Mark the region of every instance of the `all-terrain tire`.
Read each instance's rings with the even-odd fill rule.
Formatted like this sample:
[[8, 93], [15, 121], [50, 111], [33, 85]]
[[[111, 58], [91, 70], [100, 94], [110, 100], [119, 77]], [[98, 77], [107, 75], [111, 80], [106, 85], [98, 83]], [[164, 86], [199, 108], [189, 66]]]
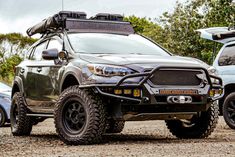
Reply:
[[115, 120], [111, 119], [109, 120], [108, 121], [108, 126], [107, 127], [109, 128], [106, 129], [106, 133], [121, 133], [124, 128], [125, 124], [125, 121], [121, 120], [117, 121], [119, 120]]
[[11, 110], [10, 109], [10, 114], [11, 130], [13, 135], [16, 136], [25, 136], [30, 135], [30, 134], [32, 130], [32, 125], [30, 117], [29, 117], [26, 115], [28, 110], [26, 106], [25, 107], [24, 99], [21, 93], [17, 92], [18, 93], [15, 93], [12, 99]]
[[187, 121], [179, 120], [168, 120], [167, 119], [166, 124], [170, 132], [174, 135], [179, 138], [183, 138], [187, 139], [192, 138], [205, 138], [209, 136], [214, 130], [218, 122], [218, 118], [219, 110], [218, 104], [214, 103], [212, 103], [210, 107], [207, 111], [203, 112], [200, 112], [197, 116], [193, 116], [193, 118], [192, 119]]
[[0, 105], [0, 127], [4, 126], [6, 121], [6, 114], [2, 107]]
[[[99, 97], [92, 92], [87, 90], [83, 90], [79, 88], [80, 87], [76, 85], [68, 88], [62, 92], [57, 103], [56, 104], [54, 114], [54, 119], [56, 130], [59, 136], [65, 143], [70, 145], [87, 144], [92, 144], [101, 142], [103, 133], [104, 134], [106, 126], [105, 122], [106, 122], [105, 110], [104, 105]], [[85, 117], [75, 118], [83, 115], [84, 113]], [[66, 118], [68, 115], [71, 119]], [[77, 124], [78, 120], [80, 125]], [[80, 111], [83, 113], [81, 115]], [[84, 123], [81, 125], [82, 121]], [[76, 130], [79, 126], [80, 128]], [[72, 109], [69, 107], [72, 106]], [[78, 112], [79, 114], [75, 113]], [[83, 110], [80, 109], [83, 108]]]
[[223, 115], [224, 119], [227, 124], [231, 129], [235, 129], [235, 92], [230, 94], [225, 98], [225, 100], [223, 106]]

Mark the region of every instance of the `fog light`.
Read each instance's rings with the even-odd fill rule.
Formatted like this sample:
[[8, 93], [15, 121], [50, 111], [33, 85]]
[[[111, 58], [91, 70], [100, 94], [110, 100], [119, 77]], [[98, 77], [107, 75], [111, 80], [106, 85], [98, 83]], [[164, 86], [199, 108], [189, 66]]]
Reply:
[[122, 90], [120, 89], [115, 89], [114, 92], [116, 95], [121, 95], [122, 94]]
[[211, 90], [210, 91], [210, 96], [212, 97], [216, 95], [220, 95], [223, 94], [223, 90], [221, 89], [213, 89]]
[[124, 89], [124, 94], [128, 95], [132, 94], [132, 93], [131, 89]]
[[141, 90], [139, 89], [134, 89], [133, 92], [133, 96], [136, 97], [140, 97], [141, 95]]
[[215, 94], [215, 91], [214, 90], [210, 90], [209, 93], [212, 98]]
[[215, 90], [215, 94], [221, 94], [219, 95], [223, 94], [223, 90], [221, 89], [217, 89], [219, 90]]

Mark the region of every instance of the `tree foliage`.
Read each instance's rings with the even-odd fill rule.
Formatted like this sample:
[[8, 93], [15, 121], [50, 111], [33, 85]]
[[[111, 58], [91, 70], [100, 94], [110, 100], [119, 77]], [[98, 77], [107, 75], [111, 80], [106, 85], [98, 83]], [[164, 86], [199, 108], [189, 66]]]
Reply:
[[[172, 13], [166, 12], [162, 14], [162, 16], [153, 22], [151, 20], [144, 18], [139, 18], [132, 16], [125, 19], [135, 25], [135, 30], [139, 33], [147, 36], [159, 43], [166, 48], [175, 54], [195, 57], [200, 59], [211, 64], [212, 60], [212, 54], [214, 46], [214, 43], [201, 39], [195, 30], [202, 28], [221, 26], [234, 26], [234, 19], [235, 7], [231, 5], [231, 0], [206, 0], [208, 1], [200, 0], [189, 0], [185, 3], [181, 3], [177, 2], [174, 10]], [[219, 48], [222, 45], [218, 45]]]
[[8, 34], [0, 34], [0, 80], [4, 80], [3, 81], [8, 83], [12, 81], [14, 71], [14, 67], [19, 64], [23, 57], [24, 56], [23, 51], [29, 47], [30, 45], [36, 41], [36, 39], [26, 37], [19, 33], [10, 33]]

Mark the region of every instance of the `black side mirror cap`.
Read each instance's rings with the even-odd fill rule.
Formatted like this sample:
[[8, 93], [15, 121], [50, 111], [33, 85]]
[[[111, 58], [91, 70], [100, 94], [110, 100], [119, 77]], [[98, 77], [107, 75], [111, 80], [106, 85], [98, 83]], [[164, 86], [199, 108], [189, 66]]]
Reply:
[[42, 58], [46, 60], [53, 60], [58, 59], [58, 53], [59, 53], [57, 49], [55, 48], [51, 49], [48, 49], [43, 51], [42, 54]]

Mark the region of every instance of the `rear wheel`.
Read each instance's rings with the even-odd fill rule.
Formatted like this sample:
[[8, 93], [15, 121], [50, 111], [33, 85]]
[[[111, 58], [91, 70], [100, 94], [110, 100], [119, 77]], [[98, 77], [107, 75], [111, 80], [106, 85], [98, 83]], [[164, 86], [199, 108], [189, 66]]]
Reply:
[[217, 104], [215, 103], [214, 102], [206, 112], [201, 112], [196, 115], [195, 115], [189, 120], [168, 120], [167, 119], [166, 124], [168, 128], [172, 134], [179, 138], [205, 138], [209, 136], [214, 130], [218, 121], [219, 108]]
[[125, 124], [125, 121], [121, 120], [117, 121], [119, 120], [115, 120], [111, 119], [108, 121], [108, 126], [106, 127], [108, 127], [106, 131], [106, 133], [121, 133], [124, 128]]
[[18, 93], [15, 93], [12, 99], [11, 109], [10, 114], [11, 130], [13, 135], [16, 136], [21, 136], [30, 135], [32, 128], [32, 123], [30, 117], [29, 117], [26, 115], [28, 110], [26, 106], [25, 107], [24, 99], [21, 93], [17, 92]]
[[2, 110], [4, 109], [0, 107], [0, 127], [4, 126], [4, 125], [6, 121], [6, 115], [4, 110]]
[[54, 114], [56, 130], [62, 140], [67, 144], [75, 145], [82, 144], [88, 144], [99, 143], [105, 130], [105, 113], [104, 106], [102, 102], [99, 97], [95, 95], [91, 92], [79, 89], [79, 86], [73, 86], [68, 88], [61, 94], [56, 106]]
[[232, 93], [228, 95], [225, 99], [223, 106], [223, 115], [224, 119], [227, 124], [231, 129], [235, 129], [235, 93]]

